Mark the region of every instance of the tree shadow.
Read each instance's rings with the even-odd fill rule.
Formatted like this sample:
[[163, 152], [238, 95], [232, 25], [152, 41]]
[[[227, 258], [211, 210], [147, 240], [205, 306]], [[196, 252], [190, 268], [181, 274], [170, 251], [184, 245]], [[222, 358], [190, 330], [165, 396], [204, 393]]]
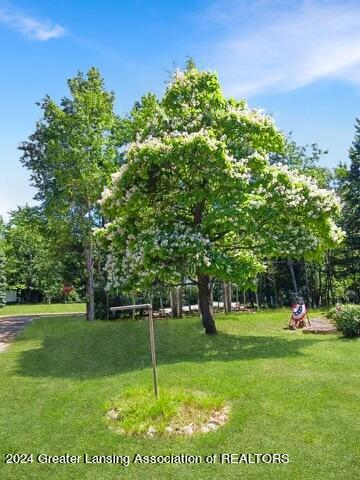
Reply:
[[[83, 379], [109, 376], [150, 367], [150, 359], [147, 321], [98, 322], [92, 325], [83, 320], [65, 319], [38, 320], [26, 330], [24, 336], [18, 340], [35, 340], [39, 346], [21, 352], [16, 373], [23, 376], [73, 378]], [[282, 333], [277, 336], [234, 335], [221, 332], [216, 336], [207, 336], [203, 334], [199, 321], [191, 320], [162, 320], [157, 322], [156, 333], [157, 361], [159, 365], [187, 362], [231, 361], [248, 360], [259, 358], [277, 358], [303, 356], [302, 350], [319, 341], [314, 338], [296, 337]], [[66, 329], [60, 324], [66, 320]], [[40, 329], [35, 323], [42, 323]], [[58, 322], [54, 327], [51, 322]]]

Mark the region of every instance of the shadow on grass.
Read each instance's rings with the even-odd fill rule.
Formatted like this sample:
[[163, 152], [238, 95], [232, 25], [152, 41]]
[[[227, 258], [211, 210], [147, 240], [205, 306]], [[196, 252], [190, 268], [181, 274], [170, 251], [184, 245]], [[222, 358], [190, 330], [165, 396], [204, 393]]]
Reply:
[[[18, 363], [18, 374], [25, 376], [38, 377], [93, 378], [112, 375], [150, 367], [150, 360], [147, 321], [97, 322], [91, 325], [82, 320], [69, 319], [57, 320], [45, 319], [34, 322], [25, 332], [24, 336], [19, 341], [27, 341], [38, 340], [40, 347], [21, 351]], [[240, 336], [223, 333], [211, 337], [203, 335], [199, 321], [192, 319], [157, 321], [156, 330], [156, 340], [158, 365], [182, 362], [235, 361], [262, 358], [271, 358], [294, 357], [303, 355], [302, 350], [318, 341], [316, 339], [278, 336]]]

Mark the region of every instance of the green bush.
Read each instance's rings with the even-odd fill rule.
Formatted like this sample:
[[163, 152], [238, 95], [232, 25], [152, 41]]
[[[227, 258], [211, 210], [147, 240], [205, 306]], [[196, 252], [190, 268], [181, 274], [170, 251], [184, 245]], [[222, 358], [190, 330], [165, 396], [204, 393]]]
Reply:
[[333, 308], [328, 312], [327, 317], [332, 319], [338, 330], [342, 332], [344, 337], [353, 338], [360, 337], [360, 305], [352, 305], [342, 305], [339, 309]]

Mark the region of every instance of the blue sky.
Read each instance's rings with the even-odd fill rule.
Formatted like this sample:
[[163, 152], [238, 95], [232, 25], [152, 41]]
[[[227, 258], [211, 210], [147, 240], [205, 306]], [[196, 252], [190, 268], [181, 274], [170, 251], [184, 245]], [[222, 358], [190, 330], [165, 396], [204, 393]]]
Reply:
[[33, 131], [40, 112], [35, 103], [48, 93], [57, 100], [67, 93], [66, 80], [79, 70], [86, 71], [91, 65], [100, 68], [108, 88], [114, 90], [117, 96], [116, 110], [124, 114], [143, 93], [150, 91], [161, 94], [170, 71], [176, 66], [183, 66], [187, 56], [192, 56], [198, 65], [218, 72], [226, 95], [248, 99], [251, 106], [264, 108], [273, 114], [279, 127], [292, 134], [299, 144], [318, 142], [321, 147], [330, 149], [324, 164], [334, 166], [341, 160], [346, 160], [348, 148], [353, 138], [355, 117], [360, 115], [360, 2], [341, 0], [286, 1], [282, 0], [132, 0], [112, 0], [6, 1], [0, 0], [0, 49], [2, 64], [0, 79], [1, 104], [0, 119], [0, 215], [31, 200], [34, 192], [29, 185], [29, 173], [20, 166], [17, 146]]

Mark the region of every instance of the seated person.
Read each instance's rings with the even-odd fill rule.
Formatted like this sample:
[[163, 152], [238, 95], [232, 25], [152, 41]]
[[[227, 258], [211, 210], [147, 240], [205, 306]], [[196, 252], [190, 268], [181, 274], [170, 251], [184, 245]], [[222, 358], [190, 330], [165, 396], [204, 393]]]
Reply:
[[292, 329], [302, 328], [306, 326], [306, 318], [310, 326], [311, 325], [310, 320], [308, 316], [306, 307], [305, 303], [302, 301], [300, 302], [292, 305], [292, 314], [289, 323], [289, 327]]

